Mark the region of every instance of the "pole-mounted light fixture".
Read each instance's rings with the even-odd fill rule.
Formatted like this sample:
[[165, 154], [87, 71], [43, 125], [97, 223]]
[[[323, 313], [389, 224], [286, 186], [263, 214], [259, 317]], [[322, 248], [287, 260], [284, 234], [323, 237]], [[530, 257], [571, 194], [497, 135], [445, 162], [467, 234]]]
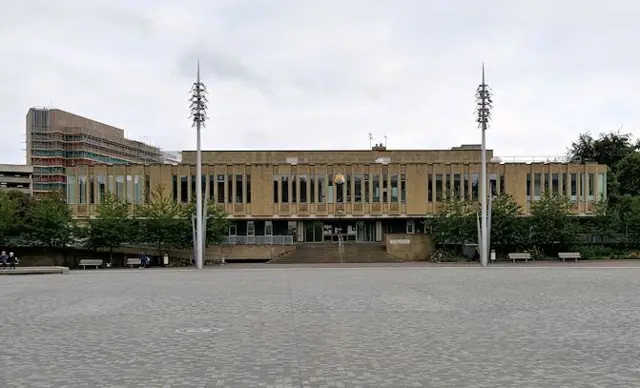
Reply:
[[486, 131], [491, 120], [491, 111], [493, 107], [492, 94], [490, 87], [485, 83], [485, 70], [483, 62], [482, 69], [482, 80], [476, 91], [476, 121], [481, 129], [482, 136], [481, 145], [481, 229], [479, 245], [481, 265], [487, 267], [489, 250], [488, 243], [488, 232], [487, 197], [487, 170], [486, 147]]
[[196, 175], [197, 179], [196, 190], [196, 223], [195, 260], [196, 268], [202, 269], [204, 262], [203, 258], [205, 237], [203, 227], [203, 210], [202, 175], [201, 131], [201, 128], [205, 126], [207, 105], [208, 101], [206, 97], [207, 92], [206, 87], [200, 78], [200, 67], [198, 61], [197, 68], [197, 78], [191, 89], [190, 106], [191, 116], [193, 123], [192, 127], [196, 127], [197, 142], [196, 161]]

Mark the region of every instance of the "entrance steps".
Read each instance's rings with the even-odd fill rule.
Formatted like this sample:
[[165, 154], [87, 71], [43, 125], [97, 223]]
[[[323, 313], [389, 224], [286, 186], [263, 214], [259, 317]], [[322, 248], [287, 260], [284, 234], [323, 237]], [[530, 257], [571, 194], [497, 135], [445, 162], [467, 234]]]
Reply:
[[397, 260], [387, 255], [385, 246], [379, 243], [350, 243], [348, 242], [344, 244], [344, 256], [341, 262], [338, 243], [334, 242], [326, 242], [324, 243], [304, 243], [296, 244], [296, 250], [289, 254], [272, 260], [267, 263], [272, 264], [309, 264], [332, 263], [363, 263], [392, 262]]

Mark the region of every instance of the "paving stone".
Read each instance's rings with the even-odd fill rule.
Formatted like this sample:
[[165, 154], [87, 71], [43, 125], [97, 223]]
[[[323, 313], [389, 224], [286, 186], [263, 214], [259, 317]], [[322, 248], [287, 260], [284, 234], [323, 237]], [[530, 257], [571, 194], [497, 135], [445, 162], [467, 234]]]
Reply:
[[314, 387], [366, 387], [536, 387], [607, 388], [640, 386], [640, 315], [638, 288], [640, 269], [580, 268], [435, 268], [424, 267], [354, 268], [275, 268], [271, 266], [240, 269], [228, 268], [201, 270], [165, 270], [75, 271], [69, 276], [25, 276], [0, 278], [0, 387], [159, 387], [231, 387]]

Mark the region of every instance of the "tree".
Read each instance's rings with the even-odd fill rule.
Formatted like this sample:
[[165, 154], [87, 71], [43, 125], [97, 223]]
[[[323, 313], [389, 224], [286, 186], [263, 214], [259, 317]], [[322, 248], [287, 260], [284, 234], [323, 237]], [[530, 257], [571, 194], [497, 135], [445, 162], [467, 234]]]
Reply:
[[431, 227], [433, 232], [432, 235], [436, 244], [454, 245], [456, 251], [460, 251], [463, 244], [469, 241], [473, 241], [477, 240], [477, 226], [476, 215], [473, 203], [456, 197], [446, 199], [442, 211], [432, 218], [428, 218], [425, 222], [426, 225]]
[[8, 237], [12, 236], [16, 232], [19, 221], [18, 214], [18, 207], [16, 201], [12, 199], [8, 192], [4, 191], [0, 191], [0, 245], [4, 247], [7, 243]]
[[[228, 230], [229, 224], [227, 215], [219, 211], [215, 203], [208, 203], [207, 210], [207, 222], [206, 245], [214, 244], [218, 244], [222, 242], [224, 236], [228, 234]], [[182, 216], [185, 222], [183, 237], [184, 243], [183, 241], [184, 246], [188, 246], [193, 243], [193, 237], [192, 230], [193, 226], [192, 221], [192, 216], [195, 215], [196, 207], [196, 202], [195, 199], [185, 208], [183, 208]]]
[[109, 248], [110, 262], [113, 260], [113, 249], [131, 241], [132, 233], [132, 224], [130, 216], [130, 209], [128, 204], [118, 199], [114, 194], [107, 192], [97, 207], [98, 216], [90, 220], [86, 235], [87, 239], [85, 244], [90, 248], [94, 249], [101, 248]]
[[530, 227], [530, 243], [535, 246], [541, 248], [547, 254], [553, 254], [557, 250], [568, 249], [575, 241], [575, 237], [577, 230], [575, 220], [570, 216], [571, 202], [566, 196], [559, 195], [546, 191], [540, 200], [533, 202], [531, 208], [531, 215], [529, 219]]
[[159, 256], [162, 256], [166, 249], [172, 247], [183, 247], [185, 236], [185, 221], [183, 211], [180, 206], [168, 195], [166, 195], [163, 185], [158, 185], [152, 190], [149, 203], [137, 208], [137, 220], [136, 225], [139, 233], [137, 238], [139, 242], [152, 244], [157, 248]]
[[66, 250], [72, 242], [74, 229], [71, 210], [64, 200], [56, 196], [51, 196], [35, 202], [28, 212], [25, 227], [25, 235], [33, 245], [42, 247], [50, 250], [54, 255], [54, 261], [56, 261], [56, 254], [61, 252], [66, 260]]
[[507, 194], [501, 194], [493, 199], [491, 211], [491, 237], [490, 242], [491, 246], [495, 248], [498, 253], [506, 253], [508, 250], [517, 248], [524, 244], [523, 237], [523, 221], [521, 209], [511, 196]]
[[640, 152], [634, 151], [627, 154], [627, 155], [615, 164], [613, 170], [619, 186], [617, 191], [621, 195], [625, 195], [640, 196]]

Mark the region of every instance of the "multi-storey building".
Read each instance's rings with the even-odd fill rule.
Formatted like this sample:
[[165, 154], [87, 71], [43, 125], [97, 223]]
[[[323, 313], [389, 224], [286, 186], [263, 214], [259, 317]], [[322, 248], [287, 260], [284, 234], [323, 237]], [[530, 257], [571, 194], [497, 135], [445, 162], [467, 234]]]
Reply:
[[0, 189], [19, 191], [32, 196], [32, 180], [33, 166], [23, 165], [2, 164], [0, 167]]
[[30, 108], [26, 116], [27, 164], [33, 166], [33, 188], [35, 194], [66, 189], [66, 168], [71, 166], [104, 164], [109, 165], [118, 165], [156, 163], [161, 163], [163, 159], [161, 152], [158, 148], [126, 138], [123, 130], [58, 109], [48, 109]]
[[[379, 147], [375, 150], [345, 151], [203, 151], [203, 172], [201, 182], [207, 202], [214, 203], [231, 218], [230, 238], [239, 241], [272, 241], [258, 236], [294, 235], [296, 241], [320, 242], [335, 239], [340, 233], [346, 240], [365, 241], [382, 241], [385, 233], [419, 233], [423, 231], [422, 219], [441, 210], [446, 195], [478, 200], [480, 187], [481, 153], [478, 146], [463, 146], [445, 150], [388, 150]], [[195, 151], [183, 151], [181, 165], [79, 166], [68, 168], [68, 202], [78, 218], [95, 217], [97, 205], [107, 190], [136, 207], [149, 201], [149, 191], [158, 186], [177, 202], [187, 204], [196, 192]], [[575, 214], [594, 213], [596, 203], [606, 196], [607, 166], [595, 164], [552, 163], [504, 163], [493, 157], [493, 151], [488, 151], [488, 186], [492, 194], [509, 193], [527, 214], [532, 204], [546, 189], [573, 199]]]

